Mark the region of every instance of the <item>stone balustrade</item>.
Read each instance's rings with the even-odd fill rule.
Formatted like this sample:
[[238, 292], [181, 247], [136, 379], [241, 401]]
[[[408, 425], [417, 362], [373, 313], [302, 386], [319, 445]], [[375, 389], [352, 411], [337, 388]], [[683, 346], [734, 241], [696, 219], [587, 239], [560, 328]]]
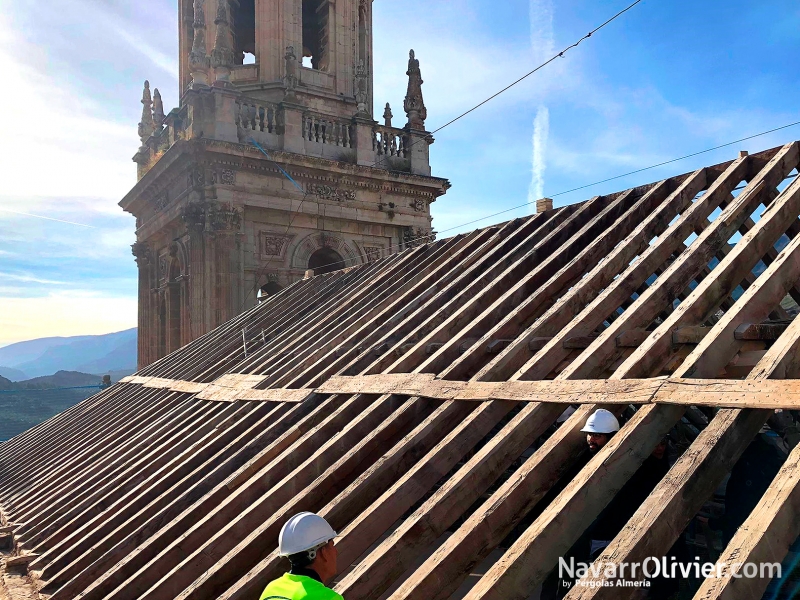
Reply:
[[[428, 139], [419, 137], [420, 132], [379, 124], [373, 120], [357, 115], [350, 119], [322, 114], [294, 104], [276, 103], [209, 88], [200, 94], [211, 94], [206, 100], [196, 93], [194, 98], [172, 111], [159, 122], [152, 122], [152, 135], [145, 139], [134, 160], [138, 163], [140, 179], [178, 140], [199, 137], [246, 144], [254, 141], [266, 149], [296, 153], [396, 171], [428, 175], [430, 171], [427, 152]], [[426, 143], [415, 143], [415, 139], [426, 139]]]
[[338, 146], [345, 148], [355, 148], [353, 126], [352, 122], [312, 113], [308, 112], [303, 115], [303, 139], [313, 142]]
[[373, 128], [373, 149], [378, 156], [393, 156], [403, 158], [407, 157], [405, 140], [407, 135], [404, 130], [392, 127], [382, 126], [377, 126]]
[[236, 102], [235, 117], [235, 124], [245, 130], [270, 133], [278, 133], [277, 128], [277, 119], [278, 109], [277, 105], [244, 98]]

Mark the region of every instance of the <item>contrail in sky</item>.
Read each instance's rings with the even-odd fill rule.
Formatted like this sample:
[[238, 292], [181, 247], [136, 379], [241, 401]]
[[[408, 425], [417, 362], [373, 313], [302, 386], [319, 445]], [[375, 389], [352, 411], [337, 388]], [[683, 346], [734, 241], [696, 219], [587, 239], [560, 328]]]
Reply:
[[[532, 180], [529, 188], [528, 201], [534, 204], [536, 200], [544, 197], [544, 178], [546, 166], [546, 151], [549, 132], [549, 111], [547, 107], [543, 105], [538, 108], [534, 121], [534, 126], [532, 140]], [[531, 209], [536, 209], [534, 205]]]
[[47, 220], [52, 221], [88, 228], [95, 228], [94, 226], [65, 220], [58, 219], [50, 217], [17, 211], [12, 210], [0, 207], [0, 211], [6, 212], [29, 217]]
[[[535, 201], [544, 196], [544, 178], [546, 166], [546, 152], [549, 133], [549, 111], [546, 105], [541, 104], [538, 108], [533, 122], [532, 150], [532, 160], [531, 165], [532, 177], [528, 194], [528, 200], [532, 205], [530, 210], [535, 211]], [[529, 8], [531, 39], [531, 48], [534, 63], [542, 62], [554, 53], [553, 15], [552, 0], [530, 0]]]

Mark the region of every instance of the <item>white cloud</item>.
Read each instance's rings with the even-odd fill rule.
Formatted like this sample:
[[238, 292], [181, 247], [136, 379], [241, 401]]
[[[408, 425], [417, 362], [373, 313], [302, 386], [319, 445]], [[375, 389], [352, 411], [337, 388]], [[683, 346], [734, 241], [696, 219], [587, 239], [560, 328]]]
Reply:
[[45, 279], [31, 274], [19, 274], [3, 272], [0, 272], [0, 280], [4, 279], [12, 281], [16, 281], [26, 283], [35, 283], [49, 285], [66, 285], [68, 282], [62, 281]]

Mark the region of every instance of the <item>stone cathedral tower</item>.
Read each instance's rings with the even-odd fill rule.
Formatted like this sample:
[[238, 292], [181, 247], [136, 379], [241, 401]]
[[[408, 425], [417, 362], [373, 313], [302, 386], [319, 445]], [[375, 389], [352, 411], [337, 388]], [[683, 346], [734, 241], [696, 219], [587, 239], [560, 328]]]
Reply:
[[139, 181], [119, 205], [136, 217], [136, 243], [132, 246], [139, 272], [139, 367], [145, 366], [221, 324], [313, 270], [317, 274], [359, 264], [432, 238], [430, 204], [448, 190], [448, 180], [430, 176], [429, 147], [434, 140], [425, 129], [426, 110], [422, 95], [419, 61], [410, 53], [404, 127], [394, 127], [388, 102], [379, 124], [373, 113], [372, 0], [179, 0], [181, 105], [165, 114], [160, 94], [145, 82], [139, 149], [135, 156]]

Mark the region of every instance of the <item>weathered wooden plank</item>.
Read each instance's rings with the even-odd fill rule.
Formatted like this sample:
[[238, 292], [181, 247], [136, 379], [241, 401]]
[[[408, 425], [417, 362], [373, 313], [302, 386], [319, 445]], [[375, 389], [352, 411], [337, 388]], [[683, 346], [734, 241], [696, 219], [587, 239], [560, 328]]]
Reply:
[[623, 332], [617, 336], [615, 340], [617, 347], [622, 348], [634, 348], [640, 346], [646, 339], [650, 335], [651, 331], [639, 328]]
[[335, 377], [315, 391], [319, 393], [351, 394], [356, 393], [415, 395], [444, 400], [476, 401], [505, 400], [520, 402], [547, 402], [563, 404], [643, 404], [654, 403], [739, 408], [775, 408], [792, 409], [800, 407], [800, 382], [791, 380], [754, 381], [682, 378], [570, 380], [487, 382], [478, 381], [458, 382], [435, 379], [432, 374], [383, 374], [374, 376]]
[[777, 340], [788, 327], [789, 323], [744, 323], [737, 327], [734, 333], [734, 339], [744, 341], [748, 340], [771, 341]]
[[681, 417], [684, 409], [673, 406], [651, 406], [643, 406], [597, 454], [565, 489], [542, 513], [465, 597], [471, 600], [482, 598], [524, 599], [531, 595], [557, 563], [559, 556], [563, 556], [650, 454], [660, 440]]
[[[546, 347], [520, 368], [514, 378], [525, 379], [544, 379], [570, 355], [561, 345], [564, 339], [578, 335], [587, 335], [596, 329], [608, 315], [615, 311], [624, 302], [630, 298], [632, 293], [646, 282], [651, 275], [664, 265], [678, 248], [683, 246], [683, 241], [701, 225], [713, 211], [730, 193], [748, 172], [748, 158], [740, 158], [729, 165], [725, 170], [695, 202], [686, 197], [687, 204], [677, 220], [665, 229], [654, 244], [645, 246], [638, 259], [627, 268], [627, 263], [621, 266], [622, 272], [615, 280], [611, 281], [599, 295], [594, 289], [587, 305], [581, 306], [579, 312], [568, 322], [552, 333], [555, 337]], [[614, 337], [623, 331], [649, 324], [621, 323], [619, 318], [605, 331], [613, 331]], [[635, 302], [639, 302], [651, 291], [649, 287]], [[653, 310], [662, 310], [665, 303], [661, 303]], [[547, 316], [557, 320], [559, 314], [555, 313]], [[608, 340], [601, 336], [595, 343], [600, 344], [600, 339]], [[562, 306], [558, 305], [553, 310], [560, 310]], [[656, 281], [663, 279], [663, 273]], [[630, 313], [630, 307], [624, 314]], [[606, 357], [601, 362], [605, 365]]]
[[[722, 577], [707, 578], [694, 596], [694, 600], [737, 600], [741, 598], [762, 598], [771, 578], [751, 577], [741, 577], [741, 566], [749, 562], [758, 565], [780, 563], [786, 555], [790, 546], [800, 534], [800, 446], [796, 446], [771, 485], [751, 514], [741, 526], [717, 561]], [[740, 576], [734, 577], [734, 572]]]
[[344, 579], [337, 586], [337, 590], [346, 597], [362, 598], [366, 600], [380, 597], [398, 577], [408, 569], [422, 552], [440, 536], [460, 515], [464, 513], [513, 461], [541, 435], [557, 417], [562, 408], [551, 404], [536, 403], [527, 405], [424, 504], [413, 515], [408, 518]]
[[[664, 556], [689, 521], [735, 463], [772, 412], [767, 410], [725, 410], [719, 412], [688, 449], [599, 559], [600, 563], [642, 562], [647, 556]], [[726, 331], [731, 334], [740, 323], [760, 321], [771, 311], [771, 300], [780, 301], [787, 287], [797, 280], [794, 271], [799, 265], [786, 270], [797, 252], [790, 244], [768, 268], [774, 276], [759, 279], [721, 319], [675, 374], [702, 373], [716, 370], [734, 354], [741, 343], [719, 334]], [[800, 339], [800, 322], [794, 321], [785, 334], [774, 344], [747, 378], [757, 386], [774, 383], [766, 380], [770, 376], [784, 374], [786, 366], [796, 363], [796, 353]], [[632, 588], [604, 588], [595, 581], [587, 586], [577, 586], [569, 594], [569, 600], [630, 597]]]
[[[616, 349], [613, 340], [622, 330], [648, 325], [662, 309], [674, 299], [676, 291], [686, 288], [699, 270], [706, 266], [715, 254], [739, 228], [739, 224], [757, 207], [765, 190], [776, 186], [798, 163], [798, 144], [793, 142], [784, 146], [758, 173], [741, 193], [748, 202], [733, 203], [725, 208], [719, 218], [712, 222], [627, 311], [601, 334], [596, 341], [558, 376], [563, 379], [589, 378], [606, 368]], [[703, 309], [709, 303], [718, 300], [718, 295], [709, 293], [708, 299], [697, 291], [701, 290], [720, 292], [712, 284], [717, 281], [715, 276], [702, 281], [691, 295], [693, 302], [684, 301], [641, 347], [637, 348], [618, 370], [620, 377], [636, 377], [651, 372], [668, 358], [668, 352], [663, 351], [671, 344], [671, 328], [680, 324], [696, 324], [705, 319], [694, 319], [695, 313], [687, 309], [697, 306], [697, 311], [705, 313]], [[744, 261], [751, 259], [756, 263], [763, 253], [747, 259], [735, 250], [713, 271], [730, 274], [737, 270], [735, 262], [731, 258], [735, 253]], [[759, 192], [751, 193], [763, 180], [769, 184]], [[687, 313], [693, 316], [685, 323], [682, 316]], [[724, 200], [731, 190], [725, 190]], [[742, 280], [739, 276], [734, 287]], [[692, 208], [701, 203], [703, 197]]]
[[[538, 346], [525, 348], [525, 342], [534, 338], [552, 336], [562, 329], [596, 297], [599, 291], [609, 286], [617, 275], [623, 272], [634, 258], [647, 249], [651, 240], [665, 231], [674, 217], [684, 211], [698, 192], [711, 184], [718, 175], [717, 171], [710, 169], [701, 169], [691, 174], [658, 206], [648, 211], [635, 221], [636, 225], [626, 238], [608, 253], [587, 276], [580, 280], [520, 336], [514, 345], [502, 353], [481, 371], [480, 378], [485, 379], [485, 373], [494, 373], [493, 377], [500, 380], [507, 378], [523, 366], [542, 348]], [[633, 287], [640, 295], [643, 290], [643, 283]], [[493, 334], [498, 335], [505, 329], [502, 323]], [[620, 299], [620, 305], [630, 298], [630, 294]], [[531, 379], [544, 379], [536, 376]], [[557, 351], [564, 351], [562, 346]]]
[[[620, 368], [625, 377], [640, 377], [661, 367], [669, 358], [673, 330], [684, 325], [696, 325], [705, 321], [716, 309], [722, 299], [732, 292], [786, 230], [800, 212], [800, 180], [795, 180], [776, 200], [773, 207], [735, 246], [716, 267], [708, 278], [704, 279], [664, 322], [658, 327], [642, 346], [636, 349]], [[759, 200], [759, 182], [767, 182], [767, 188], [773, 188], [800, 160], [797, 144], [786, 145], [776, 157], [739, 196], [747, 195], [747, 201], [734, 202], [724, 210], [720, 218], [709, 226], [690, 247], [685, 260], [677, 261], [670, 269], [681, 265], [683, 269], [693, 270], [693, 262], [688, 259], [695, 256], [707, 263], [706, 253], [702, 251], [704, 243], [711, 245], [714, 235], [726, 240], [731, 232], [720, 226], [726, 215], [736, 216], [734, 210], [755, 208]], [[789, 248], [797, 246], [794, 239], [781, 254], [745, 292], [740, 301], [746, 301], [768, 281], [774, 283], [785, 279], [776, 279], [776, 265], [785, 263], [781, 259]], [[715, 327], [711, 335], [721, 336], [720, 343], [734, 342], [734, 331], [720, 330]], [[782, 288], [784, 296], [797, 280], [796, 276]], [[709, 338], [704, 338], [696, 350], [702, 352]], [[772, 302], [768, 313], [782, 301], [783, 295], [776, 302]], [[663, 276], [655, 282], [667, 281]], [[709, 375], [715, 377], [719, 372]]]
[[326, 411], [314, 400], [281, 411], [278, 418], [249, 440], [244, 447], [206, 474], [192, 478], [192, 486], [160, 509], [150, 513], [145, 506], [136, 517], [142, 520], [120, 534], [121, 539], [112, 539], [110, 548], [102, 549], [102, 556], [93, 558], [89, 567], [82, 569], [54, 593], [53, 600], [70, 600], [82, 591], [86, 598], [102, 598], [110, 593], [206, 514], [221, 504], [230, 496], [232, 488], [227, 484], [240, 478], [247, 479], [320, 420]]
[[688, 326], [680, 327], [672, 331], [672, 343], [676, 345], [683, 344], [699, 344], [711, 329], [703, 325], [696, 325], [692, 326]]

